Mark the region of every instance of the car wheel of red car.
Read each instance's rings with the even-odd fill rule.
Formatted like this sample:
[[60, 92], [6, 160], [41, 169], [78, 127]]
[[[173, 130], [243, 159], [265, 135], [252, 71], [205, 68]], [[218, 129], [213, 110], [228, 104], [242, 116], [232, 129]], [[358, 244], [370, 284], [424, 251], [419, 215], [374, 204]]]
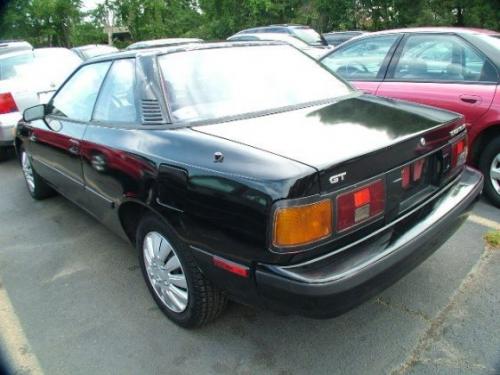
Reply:
[[485, 177], [484, 192], [486, 196], [495, 206], [500, 207], [500, 138], [497, 137], [487, 145], [480, 158], [479, 166]]
[[148, 214], [142, 220], [137, 231], [136, 244], [139, 255], [139, 260], [144, 278], [153, 297], [164, 314], [175, 323], [186, 328], [197, 327], [205, 324], [218, 317], [225, 308], [227, 301], [225, 294], [206, 279], [198, 268], [191, 254], [176, 237], [173, 231], [161, 220], [154, 215]]
[[31, 157], [21, 146], [20, 151], [20, 160], [23, 173], [28, 190], [28, 191], [33, 198], [37, 200], [41, 200], [53, 195], [54, 195], [54, 190], [40, 177], [32, 166], [31, 161]]

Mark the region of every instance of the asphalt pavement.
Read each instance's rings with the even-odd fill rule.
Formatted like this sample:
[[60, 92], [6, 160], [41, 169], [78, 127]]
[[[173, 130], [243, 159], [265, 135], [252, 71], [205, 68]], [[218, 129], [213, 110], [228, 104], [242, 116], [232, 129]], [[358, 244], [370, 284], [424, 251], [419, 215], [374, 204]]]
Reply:
[[26, 190], [20, 169], [15, 159], [0, 164], [0, 340], [2, 352], [12, 371], [22, 374], [337, 374], [500, 374], [500, 251], [486, 248], [483, 237], [490, 227], [500, 226], [500, 211], [483, 201], [477, 203], [473, 215], [447, 243], [415, 270], [380, 295], [348, 313], [332, 320], [315, 320], [294, 316], [286, 316], [233, 303], [215, 323], [198, 330], [185, 330], [168, 321], [156, 306], [143, 281], [134, 249], [76, 206], [59, 196], [40, 202], [32, 200]]

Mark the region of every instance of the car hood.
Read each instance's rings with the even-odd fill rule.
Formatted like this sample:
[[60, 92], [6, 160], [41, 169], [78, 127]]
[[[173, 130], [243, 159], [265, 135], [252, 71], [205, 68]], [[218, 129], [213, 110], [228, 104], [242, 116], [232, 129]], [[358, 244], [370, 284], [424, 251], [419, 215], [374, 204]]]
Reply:
[[335, 103], [310, 107], [286, 112], [210, 125], [193, 126], [194, 130], [264, 150], [294, 160], [321, 170], [344, 161], [353, 159], [378, 150], [389, 148], [393, 145], [416, 137], [442, 125], [456, 120], [459, 115], [455, 113], [391, 99], [358, 94], [338, 99]]

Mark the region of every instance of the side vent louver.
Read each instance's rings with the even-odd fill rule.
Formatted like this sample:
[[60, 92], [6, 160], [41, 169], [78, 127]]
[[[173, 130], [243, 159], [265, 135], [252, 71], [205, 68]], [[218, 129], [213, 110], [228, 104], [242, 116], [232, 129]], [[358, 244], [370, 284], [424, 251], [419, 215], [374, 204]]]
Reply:
[[161, 124], [166, 123], [158, 100], [152, 99], [144, 99], [141, 101], [142, 121], [145, 124], [150, 124], [152, 125], [157, 124]]

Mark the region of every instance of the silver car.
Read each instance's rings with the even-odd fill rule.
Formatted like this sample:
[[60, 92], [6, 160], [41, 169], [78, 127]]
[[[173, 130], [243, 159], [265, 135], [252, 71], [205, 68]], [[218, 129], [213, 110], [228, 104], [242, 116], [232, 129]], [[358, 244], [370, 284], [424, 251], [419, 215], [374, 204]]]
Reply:
[[7, 158], [8, 150], [13, 144], [16, 123], [21, 119], [24, 109], [42, 103], [46, 103], [64, 80], [81, 62], [80, 58], [68, 49], [62, 48], [43, 48], [32, 50], [20, 50], [0, 54], [0, 161]]

